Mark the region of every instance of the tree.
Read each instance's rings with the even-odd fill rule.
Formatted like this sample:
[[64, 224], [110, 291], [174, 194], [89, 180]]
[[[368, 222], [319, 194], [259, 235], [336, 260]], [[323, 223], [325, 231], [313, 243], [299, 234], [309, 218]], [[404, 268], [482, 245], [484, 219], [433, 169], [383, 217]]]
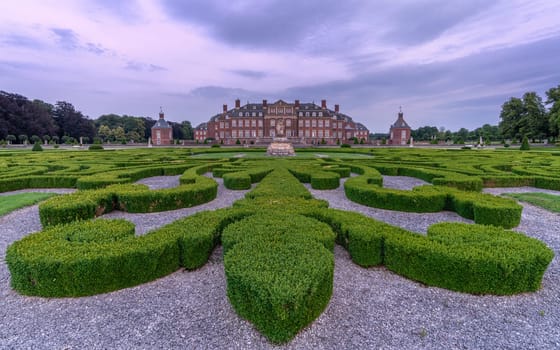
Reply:
[[523, 101], [518, 98], [512, 97], [509, 101], [505, 102], [502, 106], [500, 117], [499, 129], [503, 137], [511, 139], [519, 139], [521, 135], [519, 131], [520, 127], [521, 120], [524, 114], [524, 110]]
[[32, 151], [43, 151], [43, 149], [39, 141], [36, 141], [33, 146], [32, 149]]
[[22, 134], [18, 136], [19, 141], [20, 139], [21, 144], [24, 144], [28, 139], [27, 135], [23, 134]]
[[13, 135], [10, 134], [6, 136], [6, 140], [8, 141], [8, 144], [10, 144], [15, 141], [16, 141], [16, 137], [17, 136]]
[[59, 127], [59, 136], [66, 135], [78, 140], [80, 136], [85, 136], [91, 139], [95, 136], [95, 127], [92, 121], [83, 116], [81, 112], [75, 110], [73, 105], [67, 102], [61, 101], [56, 103], [53, 112], [53, 117]]
[[546, 93], [547, 98], [546, 105], [551, 105], [548, 113], [548, 117], [551, 135], [554, 137], [558, 137], [560, 134], [560, 84], [557, 87], [549, 89]]
[[35, 135], [33, 135], [30, 137], [30, 141], [34, 143], [39, 142], [41, 140], [39, 136]]
[[51, 139], [52, 138], [48, 135], [43, 135], [43, 140], [46, 142], [44, 143], [48, 143]]
[[106, 125], [101, 125], [99, 128], [97, 133], [100, 138], [104, 141], [108, 141], [111, 136], [111, 129]]
[[524, 114], [522, 120], [522, 125], [520, 128], [520, 132], [532, 139], [537, 139], [541, 140], [547, 136], [549, 131], [549, 124], [545, 108], [541, 97], [534, 92], [528, 92], [523, 95]]
[[184, 121], [182, 122], [181, 123], [181, 127], [183, 130], [183, 135], [185, 140], [193, 140], [194, 138], [194, 134], [192, 126], [190, 121]]

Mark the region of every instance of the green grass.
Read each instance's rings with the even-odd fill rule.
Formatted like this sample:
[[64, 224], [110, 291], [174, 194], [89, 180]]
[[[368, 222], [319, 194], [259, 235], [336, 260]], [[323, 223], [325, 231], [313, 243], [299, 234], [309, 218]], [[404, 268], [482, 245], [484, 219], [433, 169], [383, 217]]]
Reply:
[[0, 196], [0, 216], [8, 213], [20, 208], [27, 206], [32, 205], [49, 198], [57, 194], [52, 193], [48, 193], [31, 192], [25, 193], [5, 196]]
[[506, 193], [507, 196], [514, 198], [520, 201], [526, 202], [531, 204], [545, 209], [552, 212], [560, 213], [560, 196], [536, 192], [538, 193]]

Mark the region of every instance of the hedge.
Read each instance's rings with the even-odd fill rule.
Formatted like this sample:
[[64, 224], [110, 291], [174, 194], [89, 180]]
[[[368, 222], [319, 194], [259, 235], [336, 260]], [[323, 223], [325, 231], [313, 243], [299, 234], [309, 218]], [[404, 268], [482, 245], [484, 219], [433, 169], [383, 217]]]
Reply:
[[334, 256], [330, 250], [334, 244], [334, 234], [328, 226], [310, 218], [274, 213], [276, 214], [257, 214], [226, 227], [223, 234], [224, 264], [227, 281], [227, 294], [237, 313], [250, 321], [271, 341], [277, 343], [288, 341], [302, 329], [319, 316], [329, 302], [332, 293], [334, 266]]
[[17, 241], [8, 247], [6, 261], [12, 277], [11, 286], [22, 294], [49, 297], [63, 297], [92, 295], [120, 289], [148, 282], [176, 271], [181, 266], [190, 269], [195, 269], [205, 264], [215, 246], [220, 242], [221, 230], [230, 223], [252, 214], [248, 211], [227, 209], [222, 210], [202, 212], [175, 222], [141, 236], [134, 236], [134, 226], [125, 220], [88, 220], [53, 226]]
[[59, 175], [55, 176], [49, 175], [31, 175], [27, 176], [20, 176], [0, 179], [0, 192], [4, 192], [34, 188], [72, 188], [76, 187], [77, 176], [65, 175], [63, 176]]
[[44, 227], [63, 223], [67, 223], [77, 220], [91, 219], [116, 209], [131, 212], [152, 212], [178, 209], [206, 203], [214, 199], [217, 194], [217, 183], [209, 178], [197, 175], [197, 172], [203, 172], [207, 171], [207, 166], [188, 169], [181, 178], [182, 183], [188, 183], [175, 188], [158, 190], [149, 190], [147, 186], [141, 185], [114, 185], [96, 190], [79, 191], [73, 194], [55, 197], [44, 202], [39, 206], [41, 222]]
[[419, 186], [410, 191], [384, 188], [366, 183], [368, 176], [359, 176], [348, 179], [344, 185], [346, 196], [354, 202], [371, 207], [408, 212], [438, 212], [445, 209], [453, 211], [466, 218], [471, 219], [480, 224], [489, 224], [506, 228], [514, 228], [520, 223], [522, 207], [513, 200], [475, 192], [468, 192], [446, 187], [430, 186]]
[[545, 270], [553, 258], [553, 252], [542, 242], [519, 233], [507, 231], [496, 227], [458, 223], [439, 223], [431, 226], [428, 230], [428, 236], [416, 235], [390, 235], [385, 238], [385, 266], [391, 270], [408, 278], [430, 285], [467, 293], [505, 295], [538, 290]]

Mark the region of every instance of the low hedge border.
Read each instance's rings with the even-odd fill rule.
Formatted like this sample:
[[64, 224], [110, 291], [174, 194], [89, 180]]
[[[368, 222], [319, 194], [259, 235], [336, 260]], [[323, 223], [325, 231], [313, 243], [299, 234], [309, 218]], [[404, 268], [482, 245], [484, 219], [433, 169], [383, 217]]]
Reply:
[[197, 174], [208, 172], [208, 164], [187, 170], [180, 180], [183, 185], [171, 189], [149, 190], [147, 186], [141, 185], [114, 185], [96, 190], [79, 191], [71, 194], [49, 199], [39, 205], [39, 212], [43, 227], [80, 220], [90, 219], [117, 209], [125, 211], [138, 213], [171, 210], [199, 205], [213, 200], [217, 194], [217, 183], [211, 179]]
[[296, 165], [289, 165], [288, 169], [292, 175], [296, 177], [301, 182], [306, 183], [310, 183], [312, 188], [322, 190], [335, 189], [339, 187], [340, 183], [341, 174], [349, 173], [349, 169], [337, 167], [336, 165], [329, 164], [329, 166], [321, 166], [317, 164], [304, 165], [298, 164]]
[[466, 218], [471, 219], [480, 224], [487, 224], [509, 228], [515, 227], [520, 223], [522, 207], [513, 200], [482, 193], [461, 191], [453, 188], [434, 186], [419, 186], [410, 191], [383, 188], [376, 185], [368, 185], [366, 176], [359, 176], [348, 179], [344, 184], [345, 194], [351, 200], [357, 203], [371, 207], [408, 212], [438, 212], [446, 209], [453, 211]]
[[94, 295], [137, 285], [157, 279], [175, 271], [182, 266], [188, 269], [195, 269], [206, 263], [213, 249], [220, 240], [221, 230], [230, 223], [253, 214], [249, 211], [229, 209], [203, 212], [177, 221], [141, 236], [134, 236], [134, 225], [124, 220], [106, 220], [102, 219], [82, 221], [53, 226], [25, 237], [9, 246], [6, 255], [6, 261], [11, 274], [11, 286], [21, 294], [48, 297], [64, 297]]
[[389, 269], [405, 277], [431, 285], [457, 291], [476, 294], [508, 295], [539, 290], [543, 275], [554, 256], [553, 251], [540, 241], [517, 232], [512, 232], [499, 227], [460, 223], [441, 223], [430, 226], [427, 236], [418, 234], [371, 219], [360, 214], [330, 209], [317, 209], [304, 214], [313, 217], [330, 225], [337, 234], [337, 242], [347, 248], [353, 261], [363, 267], [384, 265]]
[[31, 175], [27, 176], [23, 176], [6, 178], [0, 179], [0, 192], [4, 192], [34, 188], [75, 188], [78, 176], [64, 175]]

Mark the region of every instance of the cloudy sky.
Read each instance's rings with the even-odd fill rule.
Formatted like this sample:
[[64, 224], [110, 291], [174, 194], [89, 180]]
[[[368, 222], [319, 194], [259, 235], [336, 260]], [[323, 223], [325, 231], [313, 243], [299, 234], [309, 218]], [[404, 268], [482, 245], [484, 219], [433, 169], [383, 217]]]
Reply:
[[98, 0], [19, 0], [0, 2], [0, 89], [53, 103], [64, 99], [91, 118], [110, 113], [157, 117], [161, 105], [168, 119], [174, 121], [189, 120], [195, 125], [221, 111], [223, 103], [233, 107], [235, 98], [251, 102], [284, 100], [319, 101], [325, 98], [329, 107], [340, 104], [342, 112], [365, 124], [372, 132], [387, 132], [401, 105], [405, 118], [413, 128], [429, 125], [454, 130], [464, 127], [473, 129], [486, 123], [497, 124], [502, 103], [512, 96], [520, 96], [527, 91], [537, 91], [542, 97], [547, 89], [560, 85], [560, 1], [490, 0], [430, 0], [424, 1], [382, 0]]

